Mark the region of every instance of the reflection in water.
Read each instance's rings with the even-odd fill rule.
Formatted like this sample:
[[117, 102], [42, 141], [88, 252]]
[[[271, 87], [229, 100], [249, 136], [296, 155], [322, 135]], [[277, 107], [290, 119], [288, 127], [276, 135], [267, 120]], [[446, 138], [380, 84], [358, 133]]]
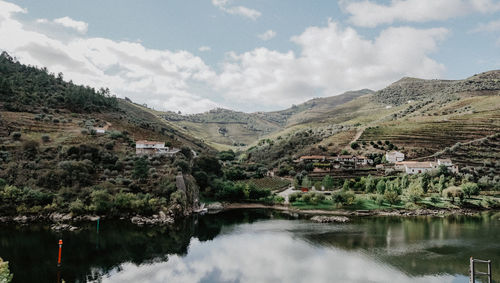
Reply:
[[90, 223], [77, 233], [54, 233], [42, 225], [32, 226], [0, 226], [0, 256], [9, 261], [16, 282], [55, 282], [57, 273], [56, 260], [58, 237], [64, 237], [62, 277], [67, 282], [103, 281], [107, 282], [355, 282], [467, 282], [469, 256], [493, 260], [494, 278], [500, 276], [500, 215], [484, 215], [480, 217], [420, 218], [403, 218], [383, 217], [355, 219], [351, 224], [317, 224], [304, 220], [292, 220], [286, 215], [263, 210], [245, 211], [241, 210], [215, 215], [205, 215], [178, 223], [174, 229], [163, 227], [139, 227], [120, 222], [102, 222], [99, 236], [95, 232], [95, 223]]

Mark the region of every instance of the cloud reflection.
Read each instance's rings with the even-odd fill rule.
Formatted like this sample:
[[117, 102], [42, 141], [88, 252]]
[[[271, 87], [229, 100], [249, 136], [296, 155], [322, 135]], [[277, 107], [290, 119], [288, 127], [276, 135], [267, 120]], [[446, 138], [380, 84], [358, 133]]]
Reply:
[[212, 241], [202, 242], [196, 239], [191, 240], [188, 254], [183, 257], [176, 255], [170, 255], [168, 261], [149, 264], [137, 265], [130, 263], [121, 264], [119, 268], [112, 271], [102, 282], [253, 282], [410, 282], [456, 282], [456, 277], [451, 275], [443, 275], [412, 277], [393, 267], [363, 253], [355, 251], [347, 251], [333, 247], [318, 246], [296, 237], [285, 229], [272, 229], [267, 231], [261, 226], [268, 227], [269, 221], [240, 226], [236, 229], [224, 233]]

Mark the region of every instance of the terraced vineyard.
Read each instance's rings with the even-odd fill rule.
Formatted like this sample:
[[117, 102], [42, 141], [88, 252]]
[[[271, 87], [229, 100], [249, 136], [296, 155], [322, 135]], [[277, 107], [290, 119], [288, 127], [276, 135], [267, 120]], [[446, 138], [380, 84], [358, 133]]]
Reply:
[[458, 142], [465, 142], [477, 139], [500, 132], [500, 109], [480, 111], [474, 113], [461, 115], [441, 117], [437, 118], [433, 117], [422, 117], [400, 121], [398, 120], [381, 124], [379, 126], [367, 128], [362, 135], [359, 140], [367, 142], [382, 140], [389, 140], [400, 148], [403, 147], [408, 151], [408, 157], [412, 158], [416, 157], [420, 157], [432, 154], [446, 147], [452, 146]]

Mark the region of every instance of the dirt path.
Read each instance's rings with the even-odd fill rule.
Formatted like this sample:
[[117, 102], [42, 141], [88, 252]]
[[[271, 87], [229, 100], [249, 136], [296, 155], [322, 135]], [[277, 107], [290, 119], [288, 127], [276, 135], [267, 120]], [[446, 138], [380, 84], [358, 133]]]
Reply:
[[361, 136], [364, 132], [364, 131], [366, 128], [367, 127], [363, 127], [359, 129], [353, 139], [349, 144], [350, 145], [352, 143], [357, 141]]

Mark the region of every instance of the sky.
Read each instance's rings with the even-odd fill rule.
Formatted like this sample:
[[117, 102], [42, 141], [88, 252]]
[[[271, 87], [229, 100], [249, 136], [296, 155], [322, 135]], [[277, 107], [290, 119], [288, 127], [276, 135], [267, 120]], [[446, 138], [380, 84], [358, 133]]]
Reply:
[[6, 51], [23, 63], [47, 68], [52, 73], [62, 72], [66, 80], [98, 88], [107, 86], [117, 97], [126, 97], [155, 109], [197, 113], [220, 107], [248, 112], [284, 109], [312, 98], [337, 95], [347, 91], [367, 88], [378, 90], [405, 76], [433, 79], [462, 79], [481, 72], [500, 68], [500, 0], [397, 0], [387, 1], [365, 0], [135, 0], [0, 0], [0, 50]]

